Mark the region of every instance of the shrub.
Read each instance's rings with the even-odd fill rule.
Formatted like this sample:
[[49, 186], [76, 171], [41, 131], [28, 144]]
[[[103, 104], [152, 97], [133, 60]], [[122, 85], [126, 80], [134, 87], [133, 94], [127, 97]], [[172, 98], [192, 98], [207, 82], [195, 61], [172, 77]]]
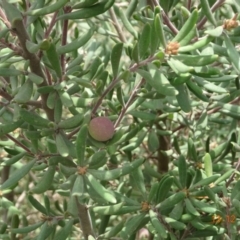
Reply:
[[[240, 5], [237, 1], [211, 0], [189, 1], [138, 1], [90, 0], [12, 1], [2, 0], [0, 12], [1, 17], [0, 46], [1, 50], [0, 65], [1, 86], [0, 119], [1, 154], [0, 169], [2, 181], [0, 194], [1, 218], [0, 239], [52, 239], [56, 240], [71, 239], [208, 239], [239, 239], [240, 196], [239, 159], [240, 143], [238, 121], [240, 117], [239, 93], [240, 58], [239, 54], [240, 30], [238, 24]], [[97, 116], [109, 118], [114, 124], [115, 133], [109, 141], [99, 142], [90, 136], [88, 130], [89, 122]]]

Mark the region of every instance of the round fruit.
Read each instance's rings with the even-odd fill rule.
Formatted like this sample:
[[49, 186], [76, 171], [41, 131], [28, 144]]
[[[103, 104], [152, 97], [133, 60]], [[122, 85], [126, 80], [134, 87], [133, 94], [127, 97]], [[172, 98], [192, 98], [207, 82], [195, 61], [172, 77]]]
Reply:
[[106, 117], [96, 117], [90, 121], [89, 128], [89, 133], [93, 139], [104, 142], [112, 138], [114, 134], [114, 126], [112, 122]]

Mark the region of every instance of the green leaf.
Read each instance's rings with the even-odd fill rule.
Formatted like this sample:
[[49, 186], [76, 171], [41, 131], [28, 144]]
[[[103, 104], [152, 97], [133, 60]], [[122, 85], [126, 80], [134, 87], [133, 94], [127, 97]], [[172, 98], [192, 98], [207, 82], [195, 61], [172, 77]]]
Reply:
[[212, 9], [210, 8], [209, 1], [207, 0], [200, 0], [202, 9], [202, 13], [205, 15], [209, 22], [210, 21], [214, 26], [218, 25], [216, 23], [216, 21], [214, 17]]
[[49, 125], [50, 121], [40, 116], [35, 113], [28, 111], [22, 108], [20, 110], [20, 115], [24, 121], [25, 121], [31, 125], [36, 126], [49, 128]]
[[167, 232], [164, 226], [160, 221], [156, 212], [155, 212], [151, 209], [149, 212], [150, 219], [153, 226], [161, 238], [166, 239], [167, 237]]
[[221, 183], [227, 179], [229, 179], [229, 178], [233, 173], [235, 170], [236, 169], [231, 169], [229, 170], [223, 174], [217, 179], [214, 181], [214, 185], [220, 184]]
[[193, 68], [186, 65], [180, 61], [174, 58], [169, 58], [171, 59], [167, 60], [167, 62], [174, 72], [179, 75], [182, 74], [191, 72], [193, 69]]
[[205, 112], [205, 109], [199, 118], [196, 124], [196, 126], [200, 129], [206, 129], [208, 126], [208, 115], [206, 111]]
[[157, 203], [164, 201], [166, 199], [169, 192], [172, 186], [173, 182], [173, 177], [168, 176], [170, 175], [165, 175], [161, 180], [159, 183], [159, 185], [156, 196], [156, 203]]
[[97, 192], [102, 199], [108, 202], [115, 204], [117, 201], [115, 197], [113, 192], [107, 189], [96, 180], [93, 176], [94, 175], [89, 174], [87, 177], [88, 180], [87, 183], [89, 185]]
[[223, 26], [219, 26], [213, 29], [206, 30], [205, 33], [209, 35], [214, 37], [218, 37], [222, 35], [223, 31]]
[[164, 74], [161, 73], [157, 70], [153, 68], [151, 72], [151, 74], [148, 72], [144, 70], [140, 69], [137, 70], [137, 73], [141, 75], [156, 91], [166, 96], [174, 96], [178, 93], [173, 86], [171, 86]]
[[62, 74], [62, 70], [61, 68], [59, 56], [56, 50], [56, 48], [55, 43], [51, 42], [50, 41], [50, 45], [49, 47], [46, 51], [46, 54], [49, 61], [53, 69], [56, 73], [59, 78], [61, 78]]
[[45, 221], [43, 225], [41, 227], [40, 232], [39, 232], [37, 237], [36, 240], [44, 240], [48, 238], [52, 233], [54, 230], [56, 225], [54, 226], [53, 224], [49, 224], [48, 221]]
[[111, 56], [111, 60], [113, 75], [114, 78], [116, 78], [118, 74], [120, 59], [122, 54], [123, 44], [121, 43], [119, 43], [115, 45], [112, 50]]
[[86, 123], [85, 125], [81, 126], [81, 128], [78, 133], [76, 143], [76, 150], [78, 162], [79, 167], [80, 166], [84, 166], [85, 164], [85, 154], [86, 142], [88, 134], [88, 127]]
[[136, 39], [138, 38], [138, 34], [136, 30], [134, 28], [131, 23], [128, 19], [125, 13], [122, 9], [116, 6], [115, 5], [114, 10], [119, 17], [121, 19], [122, 23], [129, 33], [131, 33], [134, 37]]
[[81, 197], [84, 194], [85, 190], [85, 184], [83, 176], [79, 175], [78, 175], [73, 185], [71, 193], [72, 196], [77, 196]]
[[36, 73], [29, 72], [28, 75], [29, 79], [34, 83], [36, 84], [40, 84], [45, 80], [43, 78], [35, 74]]
[[79, 49], [79, 48], [83, 46], [90, 40], [94, 33], [96, 29], [93, 27], [90, 29], [89, 29], [87, 33], [79, 38], [79, 39], [74, 40], [67, 44], [63, 46], [57, 48], [56, 50], [59, 55], [75, 51]]
[[189, 98], [189, 94], [187, 89], [185, 85], [186, 84], [182, 84], [180, 85], [175, 85], [176, 90], [177, 88], [178, 94], [177, 93], [176, 98], [178, 102], [179, 105], [184, 112], [190, 112], [192, 110], [191, 105], [190, 99]]
[[200, 77], [196, 76], [194, 76], [195, 81], [201, 86], [210, 91], [216, 93], [228, 93], [228, 89], [227, 91], [226, 89], [215, 84], [209, 82]]
[[[166, 47], [166, 43], [165, 34], [163, 30], [163, 22], [162, 17], [159, 13], [157, 14], [156, 15], [154, 21], [154, 27], [152, 27], [152, 31], [153, 33], [151, 35], [151, 43], [157, 46], [160, 44], [164, 48]], [[156, 48], [153, 53], [153, 48], [152, 50], [152, 54], [154, 54], [157, 48], [158, 47], [154, 47]], [[152, 49], [152, 46], [151, 47]]]
[[183, 214], [183, 209], [184, 211], [183, 206], [183, 202], [178, 202], [180, 203], [176, 204], [172, 211], [170, 212], [169, 216], [174, 219], [179, 220]]
[[18, 103], [25, 103], [29, 101], [33, 93], [33, 83], [32, 81], [28, 79], [20, 88], [16, 95], [14, 96], [13, 100]]
[[181, 184], [183, 188], [185, 188], [187, 183], [187, 165], [185, 157], [183, 155], [179, 155], [181, 156], [178, 159], [178, 163], [179, 179]]
[[22, 120], [18, 120], [18, 121], [11, 123], [4, 124], [0, 124], [0, 136], [3, 136], [8, 133], [12, 132], [18, 128], [22, 126], [21, 125], [25, 122]]
[[89, 7], [93, 5], [99, 1], [95, 0], [82, 0], [81, 2], [77, 3], [72, 7], [73, 9], [84, 8]]
[[110, 239], [118, 234], [123, 228], [125, 224], [125, 223], [121, 221], [122, 222], [120, 222], [116, 225], [115, 225], [112, 227], [111, 227], [109, 231], [105, 232], [105, 233], [100, 235], [99, 237], [105, 239]]
[[133, 186], [134, 184], [141, 193], [144, 199], [146, 198], [146, 190], [144, 181], [144, 177], [142, 171], [143, 170], [139, 167], [135, 169], [130, 173], [131, 178], [133, 181]]
[[157, 117], [156, 114], [147, 112], [143, 112], [134, 110], [130, 111], [127, 113], [137, 118], [139, 118], [143, 120], [149, 121], [154, 120], [156, 120]]
[[51, 5], [46, 6], [38, 9], [32, 9], [26, 12], [25, 11], [25, 15], [36, 16], [46, 15], [57, 11], [61, 9], [69, 0], [59, 0], [57, 1]]
[[216, 181], [220, 176], [220, 174], [216, 174], [214, 175], [213, 175], [209, 177], [203, 179], [192, 185], [189, 189], [189, 191], [193, 191], [194, 189], [195, 188], [196, 188], [208, 185]]
[[102, 1], [93, 5], [93, 6], [87, 8], [83, 8], [79, 10], [69, 13], [64, 14], [58, 17], [57, 20], [72, 19], [85, 19], [96, 16], [102, 14], [108, 10], [110, 8], [111, 8], [115, 1], [116, 0], [106, 0]]
[[124, 203], [122, 202], [119, 203], [114, 205], [103, 206], [99, 206], [93, 207], [93, 212], [103, 215], [115, 215], [115, 213], [117, 213], [122, 207]]
[[174, 194], [167, 198], [162, 202], [157, 205], [156, 208], [159, 208], [160, 212], [161, 211], [167, 208], [171, 208], [173, 207], [178, 203], [182, 201], [183, 201], [183, 200], [186, 196], [187, 195], [183, 192], [178, 192]]
[[203, 158], [205, 171], [206, 171], [206, 176], [209, 177], [213, 175], [212, 164], [212, 162], [211, 155], [208, 153], [207, 152]]
[[186, 229], [186, 225], [183, 223], [175, 220], [175, 219], [167, 217], [165, 217], [165, 221], [174, 229], [178, 230], [182, 230]]
[[0, 76], [4, 77], [17, 76], [18, 76], [23, 74], [23, 72], [14, 68], [6, 68], [0, 67]]
[[150, 24], [147, 23], [144, 27], [138, 43], [139, 51], [139, 55], [140, 59], [144, 59], [146, 52], [147, 52], [150, 45], [150, 38], [151, 28]]
[[65, 240], [71, 235], [74, 219], [70, 219], [66, 222], [68, 223], [65, 223], [65, 226], [61, 228], [58, 232], [56, 232], [54, 239], [55, 240]]
[[0, 164], [3, 166], [8, 165], [6, 166], [10, 166], [22, 159], [26, 154], [25, 150], [24, 152], [22, 152], [14, 156]]
[[63, 105], [68, 108], [72, 106], [73, 106], [73, 102], [71, 96], [65, 91], [60, 91], [59, 94], [61, 100]]
[[135, 232], [142, 223], [145, 222], [145, 217], [148, 223], [149, 219], [146, 217], [146, 213], [141, 213], [130, 217], [125, 224], [125, 225], [121, 232], [120, 233], [121, 238], [124, 239], [130, 239], [129, 237], [131, 236], [133, 232]]
[[56, 146], [59, 153], [62, 157], [66, 157], [69, 156], [70, 152], [69, 145], [67, 144], [66, 137], [64, 132], [60, 132], [56, 134]]
[[148, 135], [148, 147], [151, 152], [155, 152], [159, 147], [160, 146], [158, 137], [156, 133], [156, 131], [152, 130], [151, 130]]
[[97, 169], [98, 168], [104, 165], [107, 161], [106, 150], [100, 150], [96, 152], [91, 156], [91, 158], [89, 160], [89, 168]]
[[200, 210], [204, 212], [211, 213], [216, 213], [217, 210], [216, 207], [208, 203], [203, 202], [193, 198], [190, 199], [190, 200], [194, 206], [195, 207]]
[[199, 87], [199, 86], [189, 79], [187, 79], [186, 82], [187, 86], [192, 93], [201, 100], [205, 102], [209, 102], [209, 100], [207, 96], [203, 94], [202, 88]]
[[219, 56], [215, 54], [213, 55], [186, 55], [180, 54], [182, 55], [178, 55], [171, 57], [174, 59], [178, 60], [184, 64], [188, 66], [205, 66], [213, 63], [219, 59]]
[[184, 39], [191, 30], [193, 28], [194, 28], [196, 23], [198, 19], [198, 10], [196, 9], [194, 10], [193, 11], [191, 15], [180, 30], [177, 34], [173, 39], [172, 42], [179, 42]]
[[234, 46], [228, 35], [225, 33], [224, 35], [223, 33], [224, 42], [225, 40], [226, 48], [227, 52], [230, 59], [233, 64], [233, 65], [238, 72], [239, 74], [240, 70], [240, 56], [238, 52]]
[[215, 38], [211, 36], [208, 36], [204, 37], [198, 41], [192, 44], [190, 44], [186, 46], [182, 46], [178, 49], [178, 53], [182, 53], [191, 51], [202, 48], [210, 43], [210, 42]]
[[34, 165], [36, 161], [35, 159], [29, 162], [25, 165], [17, 170], [13, 173], [11, 173], [10, 177], [2, 184], [1, 189], [4, 189], [11, 188], [21, 180], [31, 169]]
[[96, 178], [103, 181], [107, 181], [119, 178], [120, 177], [130, 173], [134, 170], [141, 166], [141, 164], [145, 161], [143, 160], [145, 159], [141, 158], [129, 163], [124, 164], [121, 168], [119, 168], [108, 170], [102, 171], [104, 170], [88, 169], [89, 174], [90, 173]]
[[8, 229], [11, 231], [9, 232], [15, 233], [24, 234], [34, 231], [34, 230], [39, 228], [44, 222], [40, 222], [38, 223], [24, 227], [14, 228]]
[[55, 166], [49, 166], [48, 169], [43, 175], [40, 181], [38, 182], [37, 183], [32, 189], [30, 189], [31, 192], [39, 194], [42, 193], [46, 192], [50, 187], [51, 186], [53, 181], [56, 168]]
[[28, 199], [32, 206], [40, 212], [46, 215], [47, 215], [47, 212], [44, 206], [36, 199], [31, 195], [28, 195]]
[[138, 42], [136, 42], [133, 47], [131, 54], [132, 59], [137, 63], [139, 62], [139, 46]]

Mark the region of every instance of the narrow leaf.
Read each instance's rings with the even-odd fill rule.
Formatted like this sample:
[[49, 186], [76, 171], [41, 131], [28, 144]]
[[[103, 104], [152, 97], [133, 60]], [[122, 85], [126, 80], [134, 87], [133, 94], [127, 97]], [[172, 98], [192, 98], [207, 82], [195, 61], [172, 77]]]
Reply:
[[111, 57], [111, 61], [113, 74], [114, 78], [116, 78], [118, 73], [119, 65], [122, 52], [123, 44], [121, 43], [119, 43], [115, 45], [112, 50]]

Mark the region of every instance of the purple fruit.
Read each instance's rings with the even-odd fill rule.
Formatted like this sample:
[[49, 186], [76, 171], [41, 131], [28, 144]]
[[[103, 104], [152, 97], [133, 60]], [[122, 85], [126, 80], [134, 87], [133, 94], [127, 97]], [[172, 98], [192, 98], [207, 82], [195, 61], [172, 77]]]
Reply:
[[103, 142], [108, 140], [112, 138], [114, 134], [114, 126], [112, 122], [106, 117], [96, 117], [90, 121], [89, 128], [89, 133], [93, 139]]

